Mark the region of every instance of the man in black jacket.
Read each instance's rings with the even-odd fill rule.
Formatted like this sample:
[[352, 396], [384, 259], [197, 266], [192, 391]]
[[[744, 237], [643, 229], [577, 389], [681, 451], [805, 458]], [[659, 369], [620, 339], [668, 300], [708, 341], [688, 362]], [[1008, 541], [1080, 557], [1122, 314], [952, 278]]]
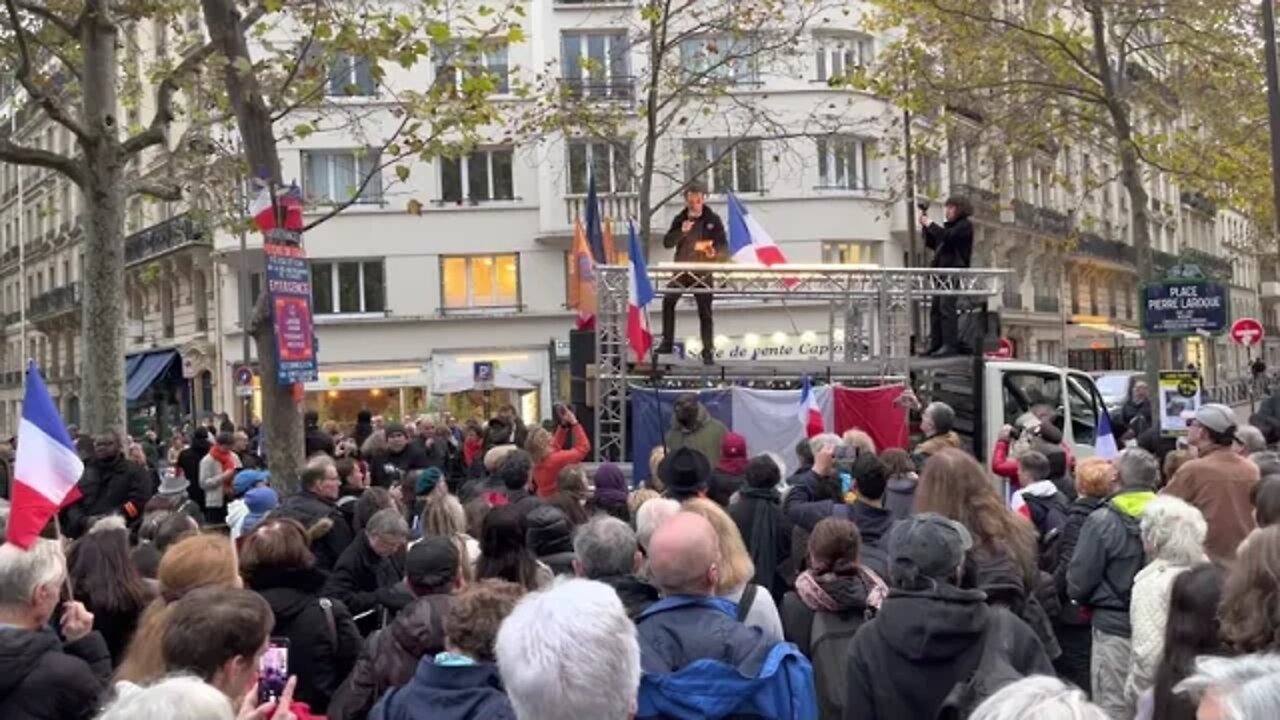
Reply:
[[623, 603], [629, 617], [634, 621], [651, 605], [661, 599], [657, 588], [636, 574], [643, 564], [643, 556], [640, 552], [635, 533], [627, 523], [607, 515], [601, 514], [594, 517], [573, 535], [574, 558], [572, 564], [577, 576], [605, 583], [614, 589]]
[[113, 431], [94, 436], [94, 457], [87, 465], [78, 485], [82, 497], [67, 509], [65, 516], [67, 523], [65, 531], [69, 537], [78, 537], [86, 531], [93, 518], [111, 514], [119, 514], [132, 526], [140, 517], [143, 508], [152, 495], [152, 485], [145, 468], [128, 461], [121, 450], [119, 438]]
[[414, 471], [426, 469], [430, 463], [422, 447], [411, 441], [404, 426], [398, 423], [388, 423], [385, 430], [387, 445], [387, 451], [373, 458], [370, 463], [371, 485], [388, 488], [398, 485]]
[[[952, 196], [945, 201], [945, 223], [941, 226], [931, 221], [926, 213], [922, 212], [919, 219], [924, 235], [926, 247], [934, 252], [932, 268], [970, 268], [973, 240], [973, 229], [969, 217], [972, 213], [971, 206], [966, 198]], [[957, 298], [953, 296], [936, 296], [931, 304], [930, 315], [930, 344], [926, 353], [933, 356], [953, 355], [968, 350], [961, 346], [959, 335]]]
[[[720, 263], [729, 259], [728, 241], [723, 222], [717, 214], [705, 205], [705, 190], [699, 183], [690, 183], [685, 190], [686, 208], [677, 214], [664, 238], [664, 248], [676, 248], [675, 261], [682, 263]], [[669, 291], [664, 296], [662, 307], [663, 337], [657, 354], [671, 354], [674, 342], [676, 306], [683, 294], [679, 289], [710, 285], [710, 273], [681, 273], [668, 284]], [[702, 358], [705, 364], [711, 364], [714, 357], [714, 337], [712, 315], [712, 294], [694, 294], [699, 319], [702, 344]]]
[[331, 527], [312, 542], [312, 549], [318, 568], [326, 572], [333, 569], [338, 559], [353, 541], [353, 531], [344, 514], [337, 504], [341, 485], [336, 467], [333, 462], [314, 462], [304, 469], [300, 477], [301, 490], [285, 499], [276, 513], [295, 519], [310, 531], [325, 519], [331, 523]]
[[401, 581], [402, 571], [393, 558], [406, 545], [410, 530], [400, 511], [394, 508], [386, 508], [374, 514], [363, 532], [359, 534], [338, 560], [321, 594], [344, 602], [355, 617], [357, 626], [363, 635], [367, 635], [382, 625], [381, 611], [388, 610], [392, 615], [413, 601], [408, 589]]
[[101, 694], [106, 690], [112, 667], [107, 645], [101, 634], [93, 630], [93, 616], [78, 601], [63, 604], [59, 633], [48, 626], [58, 604], [66, 569], [60, 544], [50, 540], [37, 539], [29, 550], [10, 544], [0, 546], [0, 620], [0, 718], [7, 720], [87, 720], [97, 714]]
[[308, 459], [320, 453], [326, 454], [332, 458], [336, 455], [334, 439], [319, 427], [319, 414], [315, 411], [307, 411], [304, 416], [305, 450]]

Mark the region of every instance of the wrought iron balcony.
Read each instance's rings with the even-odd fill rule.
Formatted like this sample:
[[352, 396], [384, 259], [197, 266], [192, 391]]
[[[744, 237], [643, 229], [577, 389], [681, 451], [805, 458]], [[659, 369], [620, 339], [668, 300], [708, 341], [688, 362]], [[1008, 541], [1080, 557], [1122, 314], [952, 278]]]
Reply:
[[1033, 205], [1027, 202], [1015, 200], [1014, 205], [1015, 222], [1021, 226], [1054, 235], [1066, 235], [1070, 229], [1070, 219], [1066, 214], [1047, 208]]
[[47, 319], [79, 308], [81, 303], [81, 282], [74, 282], [43, 293], [33, 298], [29, 304], [28, 316], [30, 320], [35, 321]]
[[1075, 252], [1079, 255], [1083, 255], [1113, 262], [1131, 265], [1136, 265], [1136, 252], [1134, 247], [1122, 242], [1104, 239], [1095, 233], [1085, 232], [1080, 234]]
[[1033, 308], [1035, 312], [1058, 313], [1060, 310], [1060, 301], [1058, 297], [1052, 296], [1035, 296], [1033, 299]]
[[580, 100], [591, 100], [621, 102], [632, 102], [635, 96], [634, 77], [615, 75], [606, 77], [590, 78], [561, 78], [560, 82], [563, 93], [570, 98]]
[[203, 225], [196, 221], [189, 214], [185, 213], [130, 235], [126, 240], [125, 255], [126, 265], [130, 266], [138, 264], [186, 247], [198, 245], [212, 246], [212, 237]]

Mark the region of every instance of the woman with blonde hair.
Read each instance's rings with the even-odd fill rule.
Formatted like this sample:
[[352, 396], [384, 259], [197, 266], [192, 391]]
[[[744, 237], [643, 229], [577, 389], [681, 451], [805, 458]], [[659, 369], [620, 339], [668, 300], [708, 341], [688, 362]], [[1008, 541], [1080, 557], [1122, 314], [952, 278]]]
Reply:
[[695, 498], [685, 502], [681, 509], [704, 517], [715, 530], [719, 541], [721, 556], [720, 575], [716, 593], [721, 597], [739, 604], [738, 618], [746, 625], [760, 628], [770, 642], [782, 642], [784, 634], [778, 608], [768, 589], [751, 582], [755, 574], [755, 568], [736, 523], [717, 503], [703, 498]]
[[[556, 492], [560, 473], [564, 468], [585, 461], [591, 448], [590, 440], [572, 412], [566, 409], [559, 419], [560, 423], [553, 434], [541, 428], [534, 428], [529, 432], [525, 447], [534, 462], [532, 486], [534, 494], [541, 498], [548, 498]], [[571, 437], [573, 446], [566, 448]]]
[[855, 429], [849, 429], [843, 434], [842, 438], [846, 446], [850, 447], [855, 449], [858, 455], [869, 454], [876, 455], [878, 451], [875, 443], [872, 437], [867, 433], [861, 430]]
[[[649, 469], [649, 474], [647, 479], [644, 484], [644, 487], [654, 491], [660, 495], [665, 491], [665, 484], [662, 479], [659, 472], [660, 466], [666, 455], [666, 449], [662, 446], [656, 446], [650, 451], [648, 463]], [[633, 508], [632, 512], [634, 516], [635, 511]]]
[[1228, 572], [1219, 613], [1223, 638], [1228, 648], [1236, 654], [1265, 653], [1280, 653], [1280, 525], [1260, 529], [1242, 548]]
[[468, 533], [468, 518], [464, 507], [455, 495], [449, 494], [433, 495], [428, 497], [421, 518], [422, 537], [436, 536], [454, 539], [463, 551], [461, 557], [465, 560], [464, 569], [470, 574], [471, 569], [480, 557], [480, 546], [478, 541]]
[[226, 535], [208, 533], [189, 537], [170, 547], [162, 557], [157, 574], [159, 595], [145, 610], [116, 675], [116, 680], [142, 684], [154, 682], [166, 674], [166, 664], [162, 653], [163, 637], [172, 605], [193, 590], [210, 587], [238, 588], [243, 586], [234, 545]]

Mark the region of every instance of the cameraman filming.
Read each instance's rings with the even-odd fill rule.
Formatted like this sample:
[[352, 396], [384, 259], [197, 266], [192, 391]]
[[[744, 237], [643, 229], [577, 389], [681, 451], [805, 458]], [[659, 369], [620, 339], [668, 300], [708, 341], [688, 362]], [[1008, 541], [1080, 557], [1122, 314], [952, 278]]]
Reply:
[[[931, 221], [926, 211], [922, 209], [918, 219], [924, 234], [926, 247], [934, 252], [931, 268], [959, 268], [966, 269], [970, 267], [973, 242], [973, 229], [969, 218], [972, 213], [972, 208], [968, 200], [962, 197], [952, 196], [947, 199], [944, 206], [945, 222], [941, 226]], [[970, 349], [962, 347], [959, 337], [957, 296], [935, 295], [930, 307], [930, 345], [924, 354], [935, 357], [954, 355]]]

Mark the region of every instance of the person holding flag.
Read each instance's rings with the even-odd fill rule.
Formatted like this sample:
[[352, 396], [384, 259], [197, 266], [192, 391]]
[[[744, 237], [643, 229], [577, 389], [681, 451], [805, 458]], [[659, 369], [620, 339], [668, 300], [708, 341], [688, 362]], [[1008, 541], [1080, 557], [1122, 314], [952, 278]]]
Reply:
[[[705, 204], [705, 188], [697, 182], [690, 182], [685, 189], [686, 208], [677, 214], [664, 238], [664, 247], [675, 250], [675, 261], [681, 263], [723, 263], [729, 259], [729, 246], [724, 224], [719, 216]], [[710, 284], [710, 273], [703, 272], [679, 274], [670, 282], [662, 303], [663, 335], [657, 354], [670, 354], [673, 350], [675, 330], [675, 309], [682, 295], [681, 289]], [[711, 308], [712, 294], [695, 293], [702, 343], [702, 359], [705, 364], [712, 365], [714, 357], [714, 334]]]

